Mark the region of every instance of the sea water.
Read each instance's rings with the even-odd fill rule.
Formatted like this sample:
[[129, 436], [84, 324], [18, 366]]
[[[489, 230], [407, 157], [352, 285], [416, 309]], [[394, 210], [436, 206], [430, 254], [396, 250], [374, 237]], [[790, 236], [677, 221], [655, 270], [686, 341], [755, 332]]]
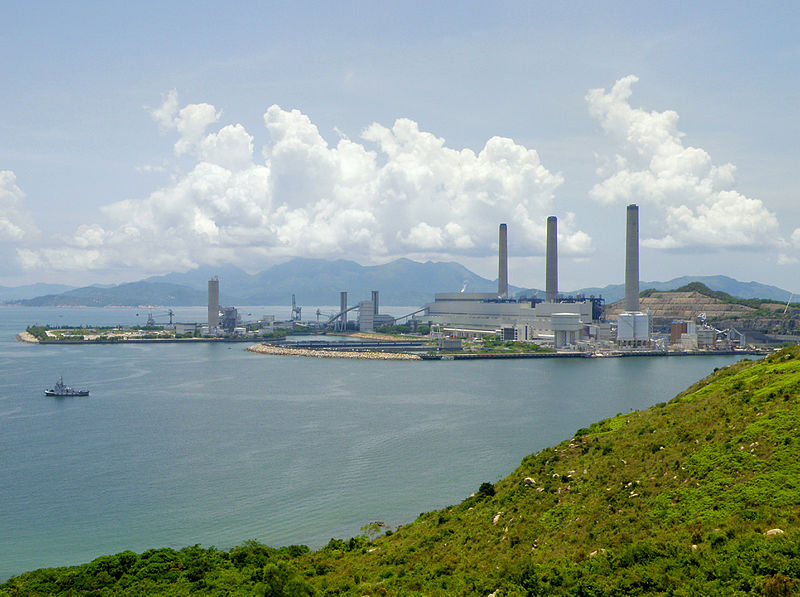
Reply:
[[[495, 482], [510, 473], [526, 455], [559, 442], [597, 420], [667, 400], [692, 383], [737, 358], [729, 356], [671, 358], [498, 360], [401, 362], [296, 358], [247, 353], [243, 344], [31, 345], [17, 342], [13, 335], [31, 324], [107, 325], [139, 323], [148, 312], [134, 309], [8, 308], [0, 312], [0, 581], [27, 570], [86, 562], [102, 554], [198, 544], [227, 549], [252, 538], [273, 546], [303, 543], [317, 548], [333, 537], [348, 538], [373, 520], [395, 525], [410, 522], [420, 513], [462, 501], [485, 481]], [[45, 398], [42, 392], [62, 375], [66, 384], [92, 390], [89, 398]], [[175, 309], [177, 321], [204, 320], [205, 308]], [[251, 307], [252, 315], [273, 314], [287, 318], [289, 308]]]

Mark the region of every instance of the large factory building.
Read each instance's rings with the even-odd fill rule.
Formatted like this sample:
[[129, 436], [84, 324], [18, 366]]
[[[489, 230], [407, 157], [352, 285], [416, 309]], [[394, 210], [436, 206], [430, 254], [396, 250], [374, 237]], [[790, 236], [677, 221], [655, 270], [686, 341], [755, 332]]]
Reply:
[[[545, 301], [508, 299], [507, 253], [507, 231], [505, 223], [500, 225], [499, 238], [498, 293], [436, 293], [434, 302], [426, 305], [424, 313], [415, 316], [416, 321], [438, 326], [443, 333], [463, 337], [477, 337], [485, 335], [500, 335], [505, 339], [535, 342], [560, 348], [574, 346], [588, 340], [599, 342], [613, 341], [611, 324], [602, 322], [602, 299], [559, 299], [558, 292], [557, 221], [555, 215], [547, 218]], [[619, 346], [644, 346], [650, 342], [651, 330], [649, 314], [639, 311], [638, 224], [638, 206], [630, 204], [627, 208], [626, 235], [626, 311], [618, 317], [616, 340]]]
[[463, 337], [479, 337], [485, 335], [501, 334], [503, 338], [553, 345], [557, 348], [574, 345], [588, 337], [590, 325], [600, 317], [599, 309], [595, 308], [596, 302], [583, 300], [559, 301], [557, 283], [557, 219], [553, 215], [547, 219], [546, 286], [546, 302], [530, 300], [517, 301], [508, 299], [507, 252], [507, 224], [499, 225], [498, 293], [436, 293], [434, 302], [426, 305], [424, 313], [414, 317], [418, 321], [437, 326], [446, 334]]

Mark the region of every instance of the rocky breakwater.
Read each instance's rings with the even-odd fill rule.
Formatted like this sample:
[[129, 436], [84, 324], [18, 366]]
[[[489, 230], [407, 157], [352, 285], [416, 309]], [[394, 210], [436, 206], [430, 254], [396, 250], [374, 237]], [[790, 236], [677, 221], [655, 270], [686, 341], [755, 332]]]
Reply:
[[39, 343], [39, 341], [36, 337], [29, 333], [30, 332], [24, 331], [26, 332], [17, 333], [16, 336], [17, 341], [27, 343], [33, 343], [31, 344]]
[[384, 352], [370, 351], [352, 351], [317, 349], [306, 349], [294, 348], [264, 344], [249, 346], [247, 351], [263, 354], [286, 356], [296, 356], [322, 358], [335, 358], [350, 359], [373, 360], [421, 360], [421, 356], [405, 353]]

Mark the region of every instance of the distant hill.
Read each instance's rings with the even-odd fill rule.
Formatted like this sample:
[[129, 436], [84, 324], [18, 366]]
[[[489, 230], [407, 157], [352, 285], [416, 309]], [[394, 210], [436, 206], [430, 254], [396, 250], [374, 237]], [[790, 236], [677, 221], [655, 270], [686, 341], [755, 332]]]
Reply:
[[[720, 291], [737, 298], [746, 299], [767, 299], [786, 302], [790, 299], [791, 292], [777, 287], [756, 282], [742, 282], [726, 276], [717, 275], [715, 276], [683, 276], [664, 282], [652, 282], [640, 281], [640, 290], [652, 289], [661, 291], [674, 290], [693, 282], [700, 282], [712, 290]], [[572, 291], [565, 291], [560, 294], [569, 295], [582, 294], [586, 296], [602, 296], [608, 304], [621, 300], [624, 296], [624, 284], [613, 284], [602, 287], [587, 287]], [[544, 298], [544, 291], [536, 289], [521, 290], [520, 294]]]
[[33, 298], [38, 296], [62, 293], [74, 289], [74, 286], [58, 284], [53, 284], [37, 283], [35, 284], [11, 287], [0, 286], [0, 302], [6, 302]]
[[201, 292], [182, 285], [162, 283], [134, 282], [111, 287], [102, 287], [92, 286], [70, 290], [60, 294], [51, 294], [14, 302], [23, 306], [91, 306], [96, 307], [121, 306], [160, 305], [168, 306], [191, 305], [201, 305], [207, 303], [207, 292]]
[[275, 266], [256, 276], [260, 290], [248, 296], [252, 304], [272, 304], [284, 302], [294, 293], [302, 304], [338, 304], [340, 291], [347, 290], [349, 304], [369, 299], [371, 290], [380, 290], [380, 302], [385, 305], [420, 305], [432, 301], [436, 292], [458, 292], [465, 286], [472, 292], [496, 292], [498, 283], [481, 277], [456, 262], [417, 262], [407, 259], [399, 259], [386, 264], [374, 266], [362, 266], [352, 261], [343, 260], [329, 261], [317, 259], [294, 259], [286, 263]]
[[[109, 287], [91, 286], [14, 302], [26, 306], [131, 306], [148, 305], [181, 306], [207, 304], [207, 280], [216, 274], [220, 279], [220, 302], [224, 305], [268, 305], [289, 304], [293, 293], [299, 305], [338, 305], [340, 291], [347, 291], [349, 305], [370, 299], [372, 290], [379, 290], [381, 304], [417, 306], [432, 301], [436, 292], [456, 292], [465, 287], [472, 292], [496, 292], [496, 281], [486, 280], [455, 262], [417, 262], [406, 259], [399, 259], [383, 265], [364, 266], [352, 261], [296, 258], [254, 275], [232, 266], [216, 268], [205, 267], [185, 273], [174, 273], [149, 278], [138, 282]], [[510, 292], [520, 290], [512, 286]]]
[[497, 483], [485, 482], [460, 503], [421, 515], [414, 521], [391, 530], [378, 522], [365, 526], [363, 535], [346, 540], [334, 539], [314, 553], [302, 544], [274, 549], [250, 540], [228, 551], [198, 547], [152, 549], [138, 555], [130, 551], [102, 557], [81, 566], [44, 569], [20, 575], [0, 586], [0, 594], [17, 595], [132, 594], [167, 595], [182, 594], [357, 595], [796, 595], [800, 585], [800, 460], [797, 456], [800, 415], [800, 347], [792, 347], [755, 362], [745, 360], [715, 372], [668, 402], [594, 423], [555, 446], [525, 457], [515, 471]]
[[[19, 296], [1, 300], [27, 306], [130, 306], [151, 305], [174, 306], [204, 305], [207, 301], [207, 280], [216, 274], [220, 279], [220, 300], [222, 305], [289, 305], [293, 293], [299, 305], [339, 305], [339, 291], [347, 291], [349, 305], [369, 299], [371, 290], [379, 290], [381, 304], [416, 306], [431, 302], [437, 292], [457, 292], [465, 288], [470, 292], [496, 292], [496, 281], [483, 278], [455, 262], [418, 262], [407, 259], [400, 259], [378, 266], [363, 266], [353, 261], [296, 258], [256, 274], [250, 274], [236, 266], [204, 267], [184, 273], [173, 273], [147, 278], [142, 281], [117, 285], [76, 288], [35, 285], [6, 291], [18, 291]], [[672, 290], [693, 282], [701, 282], [713, 290], [724, 292], [738, 298], [757, 298], [787, 301], [791, 293], [783, 289], [754, 282], [741, 282], [725, 276], [685, 276], [665, 282], [640, 282], [640, 289]], [[567, 295], [603, 296], [608, 305], [624, 297], [624, 286], [620, 284], [603, 287], [585, 288], [561, 293]], [[544, 291], [509, 286], [511, 296], [544, 297]]]

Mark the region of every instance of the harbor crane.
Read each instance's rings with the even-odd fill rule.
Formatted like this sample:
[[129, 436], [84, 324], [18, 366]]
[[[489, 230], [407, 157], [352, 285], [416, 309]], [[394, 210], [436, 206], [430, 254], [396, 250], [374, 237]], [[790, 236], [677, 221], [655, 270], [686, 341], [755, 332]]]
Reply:
[[295, 294], [292, 294], [291, 321], [297, 322], [301, 321], [301, 307], [297, 306]]
[[173, 321], [174, 313], [171, 308], [166, 311], [164, 311], [153, 313], [152, 309], [148, 310], [148, 317], [146, 323], [147, 326], [152, 327], [156, 325], [155, 318], [169, 316], [169, 325], [173, 325]]

